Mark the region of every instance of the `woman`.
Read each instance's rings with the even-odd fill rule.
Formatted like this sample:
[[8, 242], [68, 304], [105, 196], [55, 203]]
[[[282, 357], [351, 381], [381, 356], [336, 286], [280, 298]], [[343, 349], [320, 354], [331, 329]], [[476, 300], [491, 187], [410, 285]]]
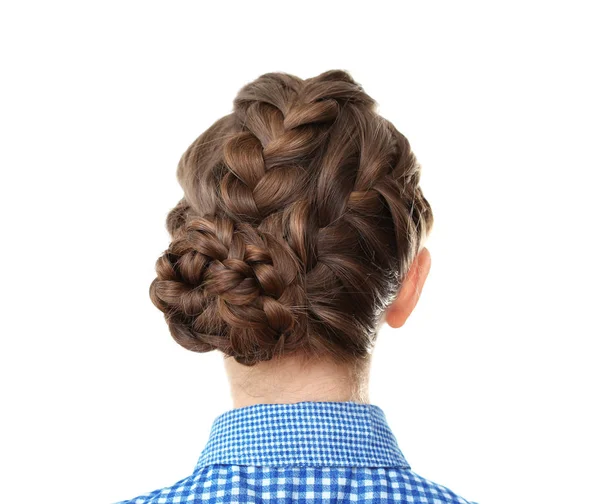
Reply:
[[267, 73], [242, 88], [234, 100], [234, 112], [218, 120], [184, 152], [176, 173], [185, 195], [166, 219], [173, 242], [156, 263], [157, 277], [150, 286], [151, 300], [164, 314], [174, 340], [197, 353], [217, 350], [223, 353], [232, 393], [233, 408], [217, 417], [193, 474], [173, 485], [124, 502], [140, 503], [211, 502], [369, 502], [468, 503], [453, 492], [411, 472], [380, 407], [369, 403], [367, 386], [371, 351], [382, 322], [396, 328], [402, 326], [417, 302], [430, 267], [430, 256], [424, 244], [433, 224], [431, 209], [419, 186], [420, 167], [406, 138], [375, 111], [376, 103], [345, 71], [333, 70], [306, 80], [284, 73]]

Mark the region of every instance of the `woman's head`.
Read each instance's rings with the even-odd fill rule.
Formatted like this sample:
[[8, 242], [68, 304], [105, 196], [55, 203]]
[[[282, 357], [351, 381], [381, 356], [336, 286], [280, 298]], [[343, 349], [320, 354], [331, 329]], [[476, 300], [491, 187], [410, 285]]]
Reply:
[[406, 138], [388, 121], [377, 114], [376, 103], [345, 71], [333, 70], [306, 80], [284, 73], [267, 73], [242, 88], [234, 101], [233, 112], [220, 119], [199, 136], [181, 157], [176, 174], [185, 194], [166, 219], [172, 242], [156, 264], [157, 277], [150, 286], [151, 301], [164, 313], [173, 338], [187, 349], [200, 352], [216, 349], [246, 366], [286, 355], [331, 357], [335, 362], [352, 363], [369, 356], [381, 317], [398, 293], [399, 288], [433, 224], [431, 209], [419, 186], [420, 166]]

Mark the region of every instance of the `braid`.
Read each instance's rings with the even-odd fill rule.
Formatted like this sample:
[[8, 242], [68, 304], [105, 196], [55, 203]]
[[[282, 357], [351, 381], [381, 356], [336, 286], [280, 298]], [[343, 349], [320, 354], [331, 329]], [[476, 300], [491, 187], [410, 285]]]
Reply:
[[166, 224], [173, 241], [156, 263], [157, 277], [150, 286], [151, 301], [164, 313], [173, 337], [186, 348], [200, 352], [216, 349], [247, 365], [296, 352], [331, 355], [344, 362], [366, 356], [375, 338], [376, 319], [392, 298], [432, 224], [431, 210], [418, 185], [420, 168], [406, 138], [375, 112], [375, 103], [345, 71], [334, 70], [306, 80], [284, 73], [267, 73], [242, 88], [235, 99], [233, 112], [214, 123], [188, 148], [179, 162], [177, 176], [185, 195], [169, 213]]

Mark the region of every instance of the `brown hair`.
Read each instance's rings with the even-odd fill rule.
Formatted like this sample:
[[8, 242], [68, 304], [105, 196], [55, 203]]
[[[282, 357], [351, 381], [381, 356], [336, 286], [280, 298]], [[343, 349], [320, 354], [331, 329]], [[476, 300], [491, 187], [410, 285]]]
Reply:
[[337, 362], [352, 363], [368, 355], [374, 342], [380, 316], [394, 298], [409, 267], [433, 225], [432, 211], [419, 186], [420, 167], [407, 140], [390, 122], [376, 113], [377, 104], [346, 71], [332, 70], [305, 80], [286, 73], [267, 73], [242, 87], [234, 101], [233, 112], [219, 119], [193, 142], [180, 159], [176, 175], [185, 195], [167, 216], [167, 228], [173, 240], [156, 263], [157, 277], [150, 286], [151, 301], [163, 312], [173, 338], [186, 348], [200, 353], [216, 349], [248, 366], [283, 355], [330, 356]]

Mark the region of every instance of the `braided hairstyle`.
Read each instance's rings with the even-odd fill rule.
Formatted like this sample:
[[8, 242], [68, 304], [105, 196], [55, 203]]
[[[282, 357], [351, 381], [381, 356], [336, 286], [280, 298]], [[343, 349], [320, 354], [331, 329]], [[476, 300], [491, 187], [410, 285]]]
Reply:
[[177, 177], [185, 195], [168, 214], [166, 225], [173, 241], [156, 262], [156, 277], [150, 285], [150, 299], [164, 314], [173, 338], [186, 348], [200, 353], [216, 349], [248, 366], [283, 355], [330, 356], [337, 362], [353, 363], [369, 354], [374, 342], [380, 316], [394, 298], [407, 271], [434, 224], [431, 209], [419, 186], [420, 167], [406, 138], [375, 111], [377, 104], [345, 70], [332, 70], [305, 80], [286, 73], [267, 73], [242, 87], [234, 101], [233, 112], [218, 120], [193, 142], [178, 163]]

